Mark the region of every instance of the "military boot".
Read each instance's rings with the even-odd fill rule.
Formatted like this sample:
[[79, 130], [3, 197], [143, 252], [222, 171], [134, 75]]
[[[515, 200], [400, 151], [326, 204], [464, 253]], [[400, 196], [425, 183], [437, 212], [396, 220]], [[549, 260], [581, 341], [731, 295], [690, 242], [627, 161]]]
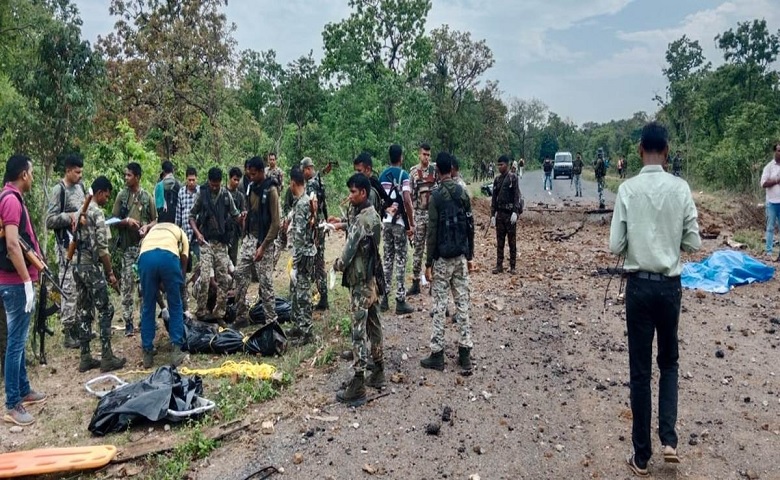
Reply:
[[473, 366], [470, 357], [470, 348], [461, 346], [458, 350], [458, 363], [462, 370], [460, 374], [467, 375], [471, 375]]
[[112, 349], [110, 345], [104, 345], [102, 349], [101, 359], [100, 364], [100, 368], [101, 372], [107, 372], [117, 370], [123, 367], [126, 363], [126, 360], [123, 356], [122, 358], [114, 356]]
[[348, 405], [354, 407], [360, 406], [366, 403], [366, 395], [364, 373], [362, 372], [356, 372], [353, 378], [344, 390], [339, 390], [336, 395], [337, 401]]
[[329, 309], [328, 299], [327, 292], [323, 292], [320, 297], [319, 301], [314, 307], [315, 310], [323, 311]]
[[492, 271], [493, 274], [498, 274], [503, 272], [503, 267], [497, 265]]
[[379, 361], [380, 362], [374, 362], [373, 367], [369, 376], [365, 381], [365, 385], [373, 388], [380, 389], [385, 386], [385, 379], [383, 362]]
[[389, 310], [389, 306], [388, 297], [387, 295], [383, 295], [379, 308], [381, 312], [385, 312]]
[[407, 291], [407, 295], [411, 296], [413, 295], [417, 295], [421, 293], [420, 288], [420, 280], [418, 279], [414, 279], [416, 280], [413, 280], [411, 288]]
[[82, 353], [80, 357], [80, 361], [78, 369], [79, 369], [79, 372], [85, 372], [97, 368], [101, 366], [101, 361], [93, 358], [90, 353]]
[[403, 315], [412, 313], [416, 310], [415, 309], [405, 301], [398, 301], [397, 299], [396, 304], [396, 308], [395, 313], [398, 315]]
[[76, 349], [80, 348], [79, 334], [79, 327], [76, 325], [72, 325], [74, 326], [66, 327], [63, 331], [63, 347], [69, 349]]
[[154, 362], [154, 357], [156, 352], [152, 350], [144, 350], [143, 353], [143, 367], [146, 368], [150, 368], [153, 366]]
[[432, 353], [427, 357], [420, 361], [420, 365], [424, 368], [433, 369], [441, 371], [445, 370], [444, 369], [444, 355], [443, 350], [438, 352]]

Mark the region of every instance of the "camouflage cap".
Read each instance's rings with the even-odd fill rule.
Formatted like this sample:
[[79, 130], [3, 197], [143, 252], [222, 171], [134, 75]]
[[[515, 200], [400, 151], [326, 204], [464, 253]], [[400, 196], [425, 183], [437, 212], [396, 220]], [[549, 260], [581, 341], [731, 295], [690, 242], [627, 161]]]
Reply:
[[301, 168], [312, 167], [314, 166], [313, 160], [309, 157], [304, 157], [300, 162], [300, 166]]

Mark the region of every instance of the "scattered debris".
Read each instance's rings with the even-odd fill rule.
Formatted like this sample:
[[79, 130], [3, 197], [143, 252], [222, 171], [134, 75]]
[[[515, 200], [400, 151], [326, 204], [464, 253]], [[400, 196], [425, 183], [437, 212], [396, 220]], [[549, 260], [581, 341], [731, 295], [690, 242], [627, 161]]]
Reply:
[[275, 430], [273, 421], [263, 421], [261, 425], [261, 432], [266, 435], [269, 435], [273, 434]]
[[433, 422], [435, 423], [430, 423], [426, 425], [425, 430], [426, 434], [431, 435], [438, 436], [440, 432], [441, 425], [437, 422]]
[[297, 465], [302, 463], [304, 458], [302, 453], [300, 452], [296, 452], [293, 456], [293, 463]]
[[377, 473], [377, 469], [373, 466], [370, 464], [365, 464], [362, 466], [362, 470], [371, 475]]

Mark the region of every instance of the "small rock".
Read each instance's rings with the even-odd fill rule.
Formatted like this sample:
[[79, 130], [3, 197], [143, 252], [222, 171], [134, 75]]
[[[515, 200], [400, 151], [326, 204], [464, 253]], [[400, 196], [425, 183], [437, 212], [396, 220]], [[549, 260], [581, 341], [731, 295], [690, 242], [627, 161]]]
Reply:
[[341, 352], [340, 357], [344, 360], [353, 360], [354, 356], [354, 354], [352, 350], [346, 350]]
[[165, 432], [167, 432], [171, 430], [171, 425], [166, 423], [163, 428]]
[[275, 430], [273, 421], [263, 421], [261, 425], [261, 432], [266, 435], [270, 435], [274, 433]]
[[717, 351], [716, 349], [715, 355], [716, 357], [721, 359], [725, 357], [725, 354], [723, 350], [719, 349]]
[[443, 422], [447, 422], [451, 421], [452, 411], [452, 409], [448, 406], [444, 406], [441, 418]]
[[369, 464], [364, 464], [362, 468], [365, 472], [371, 475], [375, 474], [377, 471], [377, 469], [373, 466]]
[[694, 446], [698, 445], [698, 439], [694, 437], [693, 437], [689, 439], [689, 445]]
[[358, 422], [354, 422], [352, 425], [352, 426], [354, 429], [358, 429], [360, 425]]
[[745, 475], [748, 479], [749, 480], [757, 480], [760, 478], [757, 472], [756, 472], [752, 470], [748, 469], [745, 474]]
[[426, 434], [431, 435], [438, 436], [440, 432], [440, 424], [437, 422], [433, 422], [435, 423], [431, 423], [427, 424], [425, 428]]
[[554, 448], [555, 448], [556, 451], [561, 452], [563, 451], [564, 447], [562, 444], [556, 444]]
[[283, 467], [278, 467], [277, 469], [278, 473], [283, 474], [284, 474], [285, 471]]
[[684, 378], [690, 379], [694, 377], [690, 371], [686, 371], [684, 375], [683, 374]]
[[391, 374], [390, 378], [391, 382], [399, 384], [404, 382], [406, 378], [405, 374], [399, 372]]
[[751, 402], [751, 398], [748, 396], [749, 397], [744, 397], [743, 401], [745, 402], [743, 403], [749, 403]]
[[481, 394], [485, 400], [489, 400], [493, 395], [492, 394], [488, 392], [483, 390], [481, 393]]
[[480, 446], [475, 446], [474, 448], [473, 446], [473, 451], [479, 455], [481, 455], [484, 453], [484, 449]]
[[13, 426], [9, 428], [9, 432], [12, 433], [19, 433], [23, 432], [23, 428], [20, 426]]
[[480, 475], [476, 474], [471, 474], [468, 478], [468, 480], [481, 480], [481, 479]]
[[401, 357], [402, 360], [404, 361], [408, 360], [409, 357], [408, 356], [406, 353], [403, 353]]
[[302, 463], [304, 458], [302, 453], [298, 452], [296, 452], [293, 456], [293, 463], [297, 465]]

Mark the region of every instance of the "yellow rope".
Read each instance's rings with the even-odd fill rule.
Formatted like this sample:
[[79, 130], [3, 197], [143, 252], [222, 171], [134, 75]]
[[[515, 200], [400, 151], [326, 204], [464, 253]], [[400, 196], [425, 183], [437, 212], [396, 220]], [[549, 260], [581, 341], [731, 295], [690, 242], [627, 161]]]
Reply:
[[[193, 375], [223, 377], [230, 377], [236, 375], [253, 379], [266, 380], [272, 379], [277, 370], [275, 366], [268, 364], [260, 364], [247, 361], [236, 362], [232, 360], [227, 360], [220, 367], [204, 369], [192, 369], [185, 367], [181, 367], [177, 370], [184, 375]], [[151, 370], [133, 370], [124, 373], [127, 374], [151, 374]]]

